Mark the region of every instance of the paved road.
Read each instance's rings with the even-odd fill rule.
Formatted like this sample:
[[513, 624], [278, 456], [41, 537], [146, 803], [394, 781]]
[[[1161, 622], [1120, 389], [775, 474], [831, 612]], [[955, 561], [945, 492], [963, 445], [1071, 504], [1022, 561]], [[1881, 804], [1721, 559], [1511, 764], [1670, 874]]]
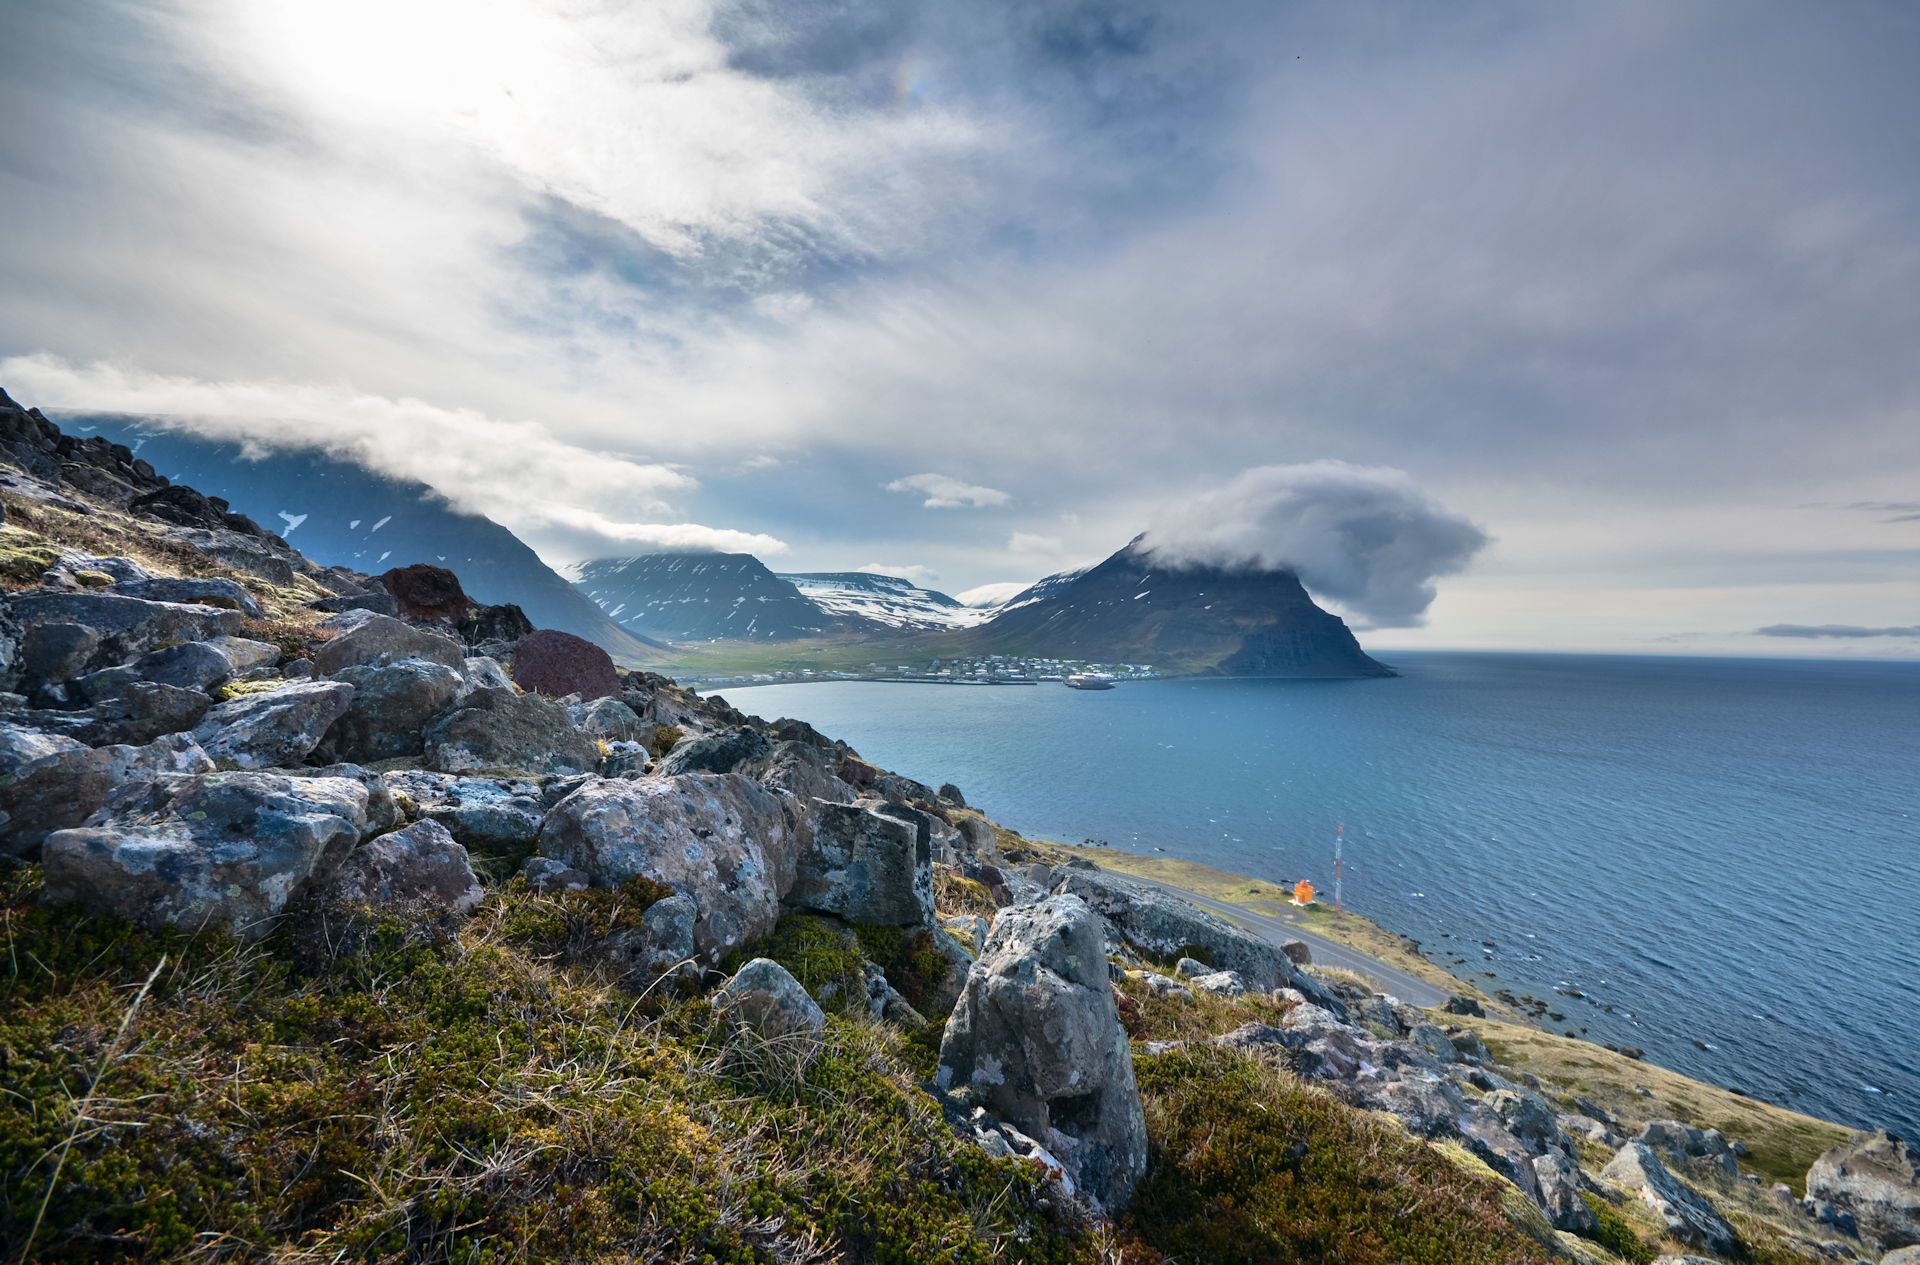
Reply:
[[1231, 920], [1276, 945], [1288, 939], [1299, 939], [1309, 946], [1314, 964], [1348, 969], [1374, 979], [1382, 990], [1404, 1003], [1423, 1008], [1444, 1005], [1450, 994], [1404, 971], [1279, 918], [1260, 914], [1238, 905], [1210, 898], [1173, 885], [1116, 871], [1106, 872], [1159, 889]]

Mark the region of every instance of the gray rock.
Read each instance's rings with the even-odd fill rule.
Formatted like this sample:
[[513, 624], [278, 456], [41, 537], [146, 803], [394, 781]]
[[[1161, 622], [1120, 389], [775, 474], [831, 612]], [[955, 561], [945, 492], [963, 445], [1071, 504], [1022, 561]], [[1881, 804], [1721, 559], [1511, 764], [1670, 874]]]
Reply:
[[1522, 1141], [1533, 1154], [1566, 1150], [1566, 1139], [1550, 1106], [1537, 1094], [1520, 1090], [1500, 1089], [1488, 1094], [1481, 1104], [1496, 1114], [1507, 1131]]
[[1446, 1013], [1466, 1016], [1485, 1017], [1481, 1004], [1474, 998], [1463, 995], [1453, 995], [1444, 1006]]
[[1703, 1162], [1719, 1168], [1729, 1176], [1738, 1176], [1738, 1163], [1732, 1149], [1718, 1130], [1701, 1130], [1674, 1120], [1658, 1120], [1647, 1123], [1636, 1139], [1671, 1158]]
[[1880, 1265], [1920, 1265], [1920, 1246], [1911, 1246], [1898, 1249], [1888, 1253], [1881, 1258]]
[[1493, 1062], [1491, 1053], [1477, 1034], [1470, 1030], [1464, 1029], [1447, 1034], [1459, 1059], [1482, 1065]]
[[1280, 949], [1296, 967], [1305, 967], [1312, 964], [1312, 957], [1310, 947], [1303, 941], [1296, 939], [1290, 939], [1282, 942]]
[[262, 668], [271, 668], [281, 660], [281, 652], [278, 647], [270, 643], [237, 636], [221, 636], [208, 639], [203, 643], [222, 652], [231, 663], [236, 674], [243, 674]]
[[512, 690], [515, 686], [504, 668], [496, 659], [488, 656], [470, 656], [463, 660], [461, 671], [470, 689], [492, 688]]
[[[149, 580], [153, 578], [136, 560], [122, 556], [106, 557], [80, 556], [66, 559], [61, 565], [69, 571], [96, 571], [110, 576], [117, 584]], [[148, 596], [136, 592], [133, 596]], [[176, 598], [167, 598], [163, 600], [181, 600]]]
[[385, 775], [352, 763], [337, 763], [329, 765], [281, 769], [291, 776], [344, 778], [359, 782], [367, 792], [368, 798], [366, 834], [370, 836], [386, 832], [405, 823], [406, 816], [387, 784]]
[[302, 566], [312, 567], [294, 551], [283, 544], [277, 547], [263, 538], [235, 530], [173, 527], [163, 531], [164, 538], [189, 546], [234, 568], [283, 588], [292, 585]]
[[550, 805], [543, 801], [541, 786], [529, 780], [464, 776], [411, 769], [388, 775], [391, 788], [406, 797], [416, 815], [437, 821], [472, 852], [488, 855], [509, 856], [527, 851], [537, 844], [541, 823]]
[[307, 607], [316, 610], [334, 613], [361, 611], [392, 617], [398, 614], [397, 602], [391, 595], [380, 591], [366, 592], [340, 595], [308, 602]]
[[671, 888], [699, 910], [694, 929], [694, 955], [714, 964], [730, 949], [769, 933], [779, 913], [778, 897], [768, 853], [788, 850], [791, 825], [779, 798], [740, 775], [691, 774], [640, 781], [589, 779], [548, 812], [539, 836], [539, 853], [587, 874], [595, 887], [613, 887], [641, 875]]
[[35, 722], [46, 728], [54, 728], [91, 745], [122, 744], [143, 745], [163, 735], [192, 729], [212, 705], [212, 699], [200, 692], [153, 682], [138, 681], [125, 685], [122, 692], [79, 713], [36, 713]]
[[369, 762], [423, 754], [425, 727], [466, 689], [461, 674], [440, 663], [413, 658], [389, 663], [367, 663], [347, 667], [334, 674], [333, 679], [351, 684], [354, 690], [349, 708], [326, 733], [322, 747], [323, 754], [337, 760]]
[[310, 680], [318, 675], [313, 662], [309, 659], [295, 659], [285, 664], [281, 669], [281, 675], [284, 680]]
[[771, 959], [757, 957], [744, 965], [715, 995], [715, 1006], [732, 1022], [752, 1029], [764, 1037], [772, 1038], [801, 1034], [817, 1034], [825, 1030], [826, 1018], [820, 1007], [786, 969]]
[[96, 630], [84, 625], [61, 622], [47, 622], [26, 627], [15, 636], [12, 675], [13, 681], [42, 701], [58, 704], [76, 701], [62, 688], [62, 684], [84, 674], [89, 666], [106, 657], [99, 652], [103, 636]]
[[656, 902], [642, 914], [642, 934], [628, 950], [636, 968], [655, 978], [696, 959], [696, 934], [700, 911], [693, 901], [675, 893]]
[[324, 891], [326, 897], [380, 908], [433, 902], [459, 913], [469, 913], [480, 904], [486, 894], [472, 868], [467, 851], [437, 823], [427, 819], [378, 837], [350, 854]]
[[1192, 977], [1191, 986], [1196, 991], [1227, 998], [1239, 997], [1248, 991], [1244, 980], [1238, 973], [1230, 971], [1222, 971], [1208, 973]]
[[1699, 1246], [1723, 1255], [1734, 1250], [1736, 1239], [1733, 1230], [1709, 1202], [1664, 1168], [1656, 1153], [1644, 1143], [1630, 1140], [1600, 1174], [1635, 1193], [1664, 1220], [1672, 1237], [1692, 1246]]
[[119, 696], [133, 681], [148, 681], [209, 694], [234, 674], [234, 665], [224, 652], [209, 642], [186, 642], [146, 653], [127, 665], [99, 670], [80, 678], [77, 683], [86, 698], [96, 701]]
[[146, 600], [210, 606], [240, 611], [249, 617], [260, 618], [263, 612], [257, 601], [238, 582], [223, 578], [162, 577], [123, 581], [113, 586], [114, 593]]
[[1175, 962], [1174, 971], [1177, 976], [1190, 978], [1210, 973], [1212, 969], [1209, 965], [1192, 958], [1182, 956]]
[[1299, 970], [1281, 949], [1181, 899], [1109, 873], [1063, 867], [1055, 891], [1080, 896], [1101, 914], [1117, 937], [1146, 957], [1163, 960], [1190, 946], [1204, 948], [1214, 969], [1236, 971], [1255, 991], [1268, 992], [1277, 987], [1294, 987], [1326, 1009], [1344, 1017], [1346, 1007], [1321, 984]]
[[104, 592], [72, 592], [33, 590], [12, 595], [5, 603], [9, 614], [29, 635], [23, 645], [23, 657], [32, 643], [34, 630], [50, 625], [78, 626], [91, 630], [98, 638], [77, 665], [62, 667], [69, 678], [88, 668], [111, 666], [123, 663], [149, 650], [160, 642], [197, 641], [224, 635], [239, 635], [244, 617], [239, 611], [147, 600]]
[[963, 1090], [974, 1103], [1035, 1139], [1062, 1162], [1079, 1192], [1111, 1211], [1124, 1207], [1146, 1167], [1147, 1135], [1127, 1037], [1120, 1023], [1106, 969], [1104, 930], [1098, 916], [1077, 896], [1055, 896], [1037, 904], [1001, 911], [943, 1036], [937, 1081], [942, 1089]]
[[1187, 1002], [1195, 1001], [1192, 990], [1171, 977], [1150, 971], [1146, 976], [1146, 983], [1149, 991], [1159, 998]]
[[167, 774], [211, 773], [215, 766], [187, 734], [165, 736], [145, 746], [115, 745], [93, 749], [68, 738], [0, 721], [0, 835], [6, 854], [29, 859], [38, 856], [49, 832], [80, 826], [103, 805], [114, 787]]
[[608, 696], [567, 707], [569, 715], [577, 727], [592, 736], [610, 741], [631, 742], [642, 740], [651, 728], [628, 706], [616, 698]]
[[45, 843], [43, 866], [48, 901], [79, 902], [92, 909], [151, 925], [226, 925], [243, 938], [259, 938], [292, 897], [330, 878], [359, 840], [366, 825], [366, 789], [356, 781], [340, 778], [297, 778], [271, 773], [216, 773], [146, 782], [117, 794], [90, 826], [54, 832]]
[[822, 804], [815, 818], [811, 846], [801, 855], [784, 903], [791, 911], [830, 914], [852, 922], [938, 927], [933, 908], [930, 847], [912, 824], [854, 805]]
[[392, 617], [364, 612], [350, 612], [322, 622], [322, 629], [338, 630], [337, 635], [314, 653], [315, 670], [329, 676], [345, 668], [381, 660], [394, 661], [410, 658], [425, 659], [458, 671], [464, 663], [464, 648], [453, 638], [421, 629]]
[[765, 755], [744, 763], [738, 770], [770, 788], [789, 792], [811, 813], [814, 803], [853, 803], [858, 793], [837, 776], [838, 758], [836, 754], [806, 742], [788, 740], [776, 743]]
[[771, 753], [771, 744], [765, 734], [751, 727], [741, 726], [703, 737], [690, 737], [682, 740], [659, 762], [658, 771], [662, 777], [694, 772], [726, 773], [735, 771], [739, 766]]
[[532, 855], [523, 864], [520, 872], [532, 890], [549, 893], [587, 890], [590, 886], [590, 881], [585, 873], [548, 858]]
[[221, 767], [257, 769], [298, 764], [316, 749], [328, 729], [346, 713], [354, 697], [354, 687], [344, 681], [295, 682], [267, 692], [242, 695], [210, 708], [192, 732], [203, 748]]
[[1827, 1202], [1852, 1215], [1861, 1235], [1889, 1249], [1920, 1244], [1920, 1159], [1899, 1136], [1880, 1130], [1854, 1133], [1847, 1143], [1823, 1153], [1809, 1169], [1806, 1184], [1808, 1198]]
[[602, 762], [600, 771], [602, 776], [612, 778], [636, 779], [646, 775], [653, 766], [647, 748], [638, 742], [614, 741], [608, 743], [608, 751]]
[[574, 727], [563, 704], [536, 694], [517, 695], [511, 690], [477, 688], [429, 726], [424, 735], [426, 764], [437, 771], [463, 773], [495, 769], [508, 769], [543, 774], [576, 774], [596, 771], [602, 758], [597, 742]]
[[[1407, 1040], [1422, 1049], [1439, 1063], [1445, 1064], [1455, 1062], [1460, 1056], [1451, 1038], [1438, 1026], [1430, 1023], [1416, 1023], [1405, 1032]], [[1551, 1127], [1551, 1113], [1548, 1122]]]

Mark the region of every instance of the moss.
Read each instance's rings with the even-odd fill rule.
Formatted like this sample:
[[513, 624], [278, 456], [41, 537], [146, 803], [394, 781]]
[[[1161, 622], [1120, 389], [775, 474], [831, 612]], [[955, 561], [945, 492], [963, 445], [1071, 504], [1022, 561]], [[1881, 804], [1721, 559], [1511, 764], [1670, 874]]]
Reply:
[[1186, 1261], [1287, 1263], [1338, 1261], [1361, 1265], [1392, 1262], [1413, 1265], [1546, 1262], [1548, 1252], [1511, 1224], [1503, 1211], [1497, 1183], [1462, 1171], [1433, 1149], [1303, 1086], [1289, 1074], [1245, 1056], [1204, 1046], [1158, 1057], [1135, 1056], [1151, 1137], [1149, 1167], [1122, 1228], [1134, 1245]]
[[647, 744], [650, 756], [656, 760], [662, 759], [681, 739], [684, 732], [681, 728], [669, 725], [661, 725], [656, 727]]
[[730, 972], [752, 957], [767, 957], [783, 965], [830, 1014], [865, 1015], [867, 999], [863, 952], [858, 938], [839, 921], [813, 915], [793, 915], [781, 919], [768, 939], [750, 945], [733, 955], [724, 966]]
[[288, 685], [287, 679], [275, 679], [231, 682], [219, 688], [214, 695], [216, 701], [222, 702], [245, 696], [272, 692]]
[[862, 953], [884, 971], [888, 981], [915, 1010], [930, 1017], [938, 1017], [937, 992], [952, 973], [952, 963], [939, 949], [932, 934], [924, 929], [856, 923], [853, 929]]
[[[541, 897], [517, 883], [492, 894], [473, 918], [309, 911], [257, 945], [216, 934], [149, 933], [121, 922], [38, 905], [38, 873], [30, 866], [0, 879], [10, 953], [0, 970], [0, 1168], [0, 1230], [11, 1258], [56, 1261], [227, 1259], [447, 1261], [665, 1259], [734, 1262], [839, 1258], [866, 1261], [1092, 1261], [1096, 1245], [1050, 1207], [1039, 1175], [959, 1141], [913, 1079], [924, 1058], [889, 1028], [833, 1020], [800, 1074], [726, 1033], [705, 1002], [672, 1000], [650, 1010], [606, 970], [587, 942], [635, 923], [653, 889]], [[23, 1242], [49, 1185], [49, 1156], [74, 1126], [73, 1105], [108, 1062], [33, 1244]], [[168, 958], [119, 1058], [105, 1059], [129, 996], [164, 953]]]
[[36, 583], [44, 572], [58, 563], [62, 557], [59, 551], [43, 545], [24, 543], [34, 538], [31, 533], [7, 531], [0, 538], [0, 579], [26, 584]]
[[1656, 1251], [1643, 1242], [1626, 1219], [1605, 1200], [1590, 1192], [1583, 1192], [1581, 1197], [1593, 1212], [1600, 1228], [1590, 1236], [1594, 1241], [1631, 1265], [1650, 1265], [1656, 1258]]

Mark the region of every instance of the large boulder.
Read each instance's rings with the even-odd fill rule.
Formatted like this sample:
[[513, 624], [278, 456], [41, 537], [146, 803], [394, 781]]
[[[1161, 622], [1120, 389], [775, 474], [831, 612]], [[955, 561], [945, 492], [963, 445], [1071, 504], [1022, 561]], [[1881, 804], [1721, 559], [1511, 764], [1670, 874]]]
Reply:
[[1671, 1237], [1693, 1246], [1698, 1246], [1723, 1255], [1733, 1252], [1737, 1241], [1734, 1231], [1708, 1200], [1698, 1194], [1666, 1169], [1654, 1151], [1644, 1143], [1630, 1140], [1601, 1172], [1601, 1176], [1637, 1194], [1643, 1202], [1664, 1220]]
[[626, 742], [644, 741], [651, 736], [653, 726], [641, 720], [632, 709], [616, 697], [606, 696], [568, 707], [569, 715], [582, 731], [602, 740]]
[[0, 721], [0, 852], [29, 859], [38, 856], [49, 832], [82, 825], [117, 786], [162, 775], [213, 772], [214, 764], [188, 734], [171, 734], [144, 745], [114, 745], [91, 749], [71, 739]]
[[771, 856], [791, 853], [792, 824], [780, 798], [740, 775], [691, 774], [640, 781], [592, 778], [559, 802], [547, 815], [538, 838], [540, 854], [586, 874], [595, 886], [612, 887], [641, 876], [663, 884], [690, 901], [697, 911], [693, 939], [695, 956], [714, 964], [731, 949], [770, 932], [779, 914], [779, 895]]
[[1718, 1167], [1729, 1176], [1738, 1176], [1738, 1161], [1731, 1147], [1718, 1129], [1702, 1130], [1674, 1120], [1657, 1120], [1648, 1123], [1636, 1138], [1657, 1151], [1678, 1159], [1697, 1161]]
[[851, 922], [935, 927], [929, 844], [912, 823], [878, 813], [856, 804], [821, 804], [814, 819], [811, 844], [802, 852], [784, 900], [788, 910], [831, 914]]
[[352, 853], [325, 889], [325, 897], [381, 908], [436, 903], [461, 914], [473, 911], [486, 895], [472, 868], [467, 850], [435, 821], [424, 820], [376, 838]]
[[1168, 960], [1196, 949], [1204, 950], [1209, 966], [1238, 973], [1252, 990], [1263, 992], [1291, 986], [1322, 1007], [1344, 1018], [1344, 1005], [1315, 980], [1298, 969], [1282, 948], [1168, 893], [1106, 872], [1064, 867], [1057, 878], [1054, 891], [1083, 897], [1127, 946], [1149, 958]]
[[257, 601], [237, 582], [227, 578], [169, 577], [125, 580], [115, 585], [112, 591], [122, 595], [155, 601], [202, 605], [235, 610], [254, 618], [260, 618], [263, 612]]
[[[36, 651], [43, 656], [40, 666], [43, 679], [51, 681], [79, 675], [82, 671], [124, 663], [163, 642], [195, 641], [242, 632], [243, 615], [236, 610], [149, 600], [105, 592], [74, 592], [58, 590], [31, 590], [13, 595], [4, 602], [8, 613], [26, 632], [22, 642], [23, 676], [27, 674], [26, 655]], [[77, 634], [68, 631], [52, 634], [53, 626], [84, 629], [92, 634], [82, 652], [72, 647]], [[57, 635], [65, 651], [57, 656], [35, 645], [50, 635]]]
[[417, 816], [438, 822], [469, 851], [483, 855], [510, 856], [524, 853], [535, 847], [548, 806], [542, 799], [540, 786], [531, 780], [453, 775], [423, 770], [408, 770], [387, 775], [390, 787], [406, 797]]
[[515, 646], [512, 663], [514, 680], [521, 688], [554, 697], [577, 695], [584, 701], [620, 694], [620, 683], [611, 657], [599, 646], [575, 635], [552, 629], [542, 629], [523, 636]]
[[425, 727], [467, 689], [463, 675], [443, 664], [423, 659], [404, 659], [397, 662], [360, 664], [340, 670], [332, 679], [350, 684], [354, 690], [349, 708], [324, 736], [323, 753], [335, 760], [368, 762], [422, 754]]
[[409, 620], [427, 620], [456, 625], [464, 620], [472, 603], [454, 572], [427, 563], [393, 568], [374, 579], [393, 598], [399, 616]]
[[1840, 1212], [1851, 1213], [1861, 1235], [1888, 1249], [1920, 1244], [1920, 1159], [1901, 1137], [1882, 1130], [1855, 1133], [1846, 1144], [1828, 1150], [1811, 1165], [1806, 1180], [1807, 1199], [1828, 1203]]
[[715, 1007], [731, 1022], [753, 1029], [763, 1037], [772, 1038], [800, 1034], [816, 1034], [824, 1030], [826, 1021], [823, 1011], [806, 990], [785, 968], [771, 959], [757, 958], [745, 964], [714, 996]]
[[763, 733], [753, 727], [739, 726], [711, 735], [683, 739], [660, 761], [658, 771], [665, 776], [694, 772], [726, 773], [744, 770], [742, 766], [770, 753], [771, 744]]
[[394, 661], [410, 658], [424, 659], [460, 671], [464, 658], [464, 648], [455, 639], [416, 627], [395, 618], [356, 610], [324, 620], [321, 628], [337, 633], [312, 656], [317, 672], [328, 676], [348, 667], [379, 661]]
[[426, 764], [436, 771], [458, 773], [505, 769], [541, 774], [576, 774], [596, 771], [603, 755], [597, 742], [574, 726], [563, 703], [534, 694], [518, 695], [509, 689], [476, 688], [457, 707], [441, 715], [424, 732]]
[[194, 735], [209, 756], [224, 768], [255, 769], [298, 764], [314, 751], [327, 731], [348, 711], [355, 694], [354, 686], [344, 681], [318, 680], [296, 682], [268, 691], [241, 695], [208, 710], [194, 729]]
[[805, 805], [812, 801], [847, 804], [856, 801], [857, 792], [837, 776], [838, 756], [832, 752], [802, 741], [784, 740], [774, 744], [765, 754], [742, 765], [740, 770], [768, 787], [788, 792]]
[[291, 898], [332, 877], [367, 829], [367, 790], [348, 778], [301, 778], [269, 773], [217, 773], [149, 781], [116, 794], [92, 825], [50, 834], [42, 857], [47, 900], [74, 903], [149, 925], [225, 925], [244, 938], [261, 937]]
[[958, 1091], [1003, 1121], [1036, 1139], [1063, 1164], [1079, 1192], [1112, 1211], [1125, 1205], [1146, 1167], [1147, 1135], [1126, 1032], [1120, 1023], [1109, 980], [1101, 920], [1079, 897], [1057, 895], [1037, 904], [1001, 911], [943, 1036], [937, 1077], [940, 1088]]
[[149, 681], [208, 694], [234, 674], [234, 663], [223, 650], [211, 642], [185, 642], [147, 652], [126, 665], [98, 670], [80, 678], [77, 683], [82, 693], [92, 702], [119, 696], [135, 681]]
[[1582, 1198], [1581, 1173], [1577, 1161], [1557, 1153], [1548, 1153], [1533, 1158], [1532, 1165], [1543, 1206], [1555, 1229], [1592, 1236], [1600, 1230], [1597, 1216]]

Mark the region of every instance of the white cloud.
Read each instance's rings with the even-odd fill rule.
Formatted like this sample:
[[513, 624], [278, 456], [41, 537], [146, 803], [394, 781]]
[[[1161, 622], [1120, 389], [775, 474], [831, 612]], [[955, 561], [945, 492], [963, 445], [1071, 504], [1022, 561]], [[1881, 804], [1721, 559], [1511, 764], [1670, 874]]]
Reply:
[[1180, 503], [1148, 532], [1143, 546], [1162, 564], [1291, 570], [1312, 593], [1338, 602], [1376, 627], [1418, 626], [1436, 595], [1434, 578], [1460, 572], [1489, 539], [1468, 519], [1447, 511], [1418, 489], [1403, 471], [1331, 461], [1250, 469], [1222, 487]]
[[417, 399], [396, 399], [307, 383], [202, 380], [161, 375], [104, 364], [75, 366], [46, 353], [0, 360], [0, 379], [45, 408], [138, 414], [161, 426], [242, 444], [243, 456], [277, 448], [312, 447], [433, 488], [459, 508], [486, 516], [525, 536], [564, 539], [589, 552], [611, 545], [642, 543], [662, 549], [710, 549], [780, 553], [787, 547], [775, 537], [692, 524], [639, 521], [632, 514], [664, 515], [672, 510], [666, 496], [695, 489], [698, 482], [682, 470], [583, 447], [560, 438], [541, 422], [500, 420], [471, 409], [439, 407]]
[[855, 569], [862, 573], [902, 578], [909, 580], [919, 586], [927, 586], [939, 578], [938, 573], [926, 566], [918, 564], [907, 564], [897, 565], [881, 563], [869, 563]]
[[921, 493], [927, 495], [923, 505], [928, 508], [990, 507], [1007, 505], [1012, 500], [1008, 493], [988, 487], [970, 484], [952, 477], [936, 473], [924, 473], [895, 479], [884, 486], [886, 491]]
[[1056, 537], [1016, 531], [1010, 535], [1008, 549], [1017, 554], [1061, 555], [1065, 552], [1062, 540]]

